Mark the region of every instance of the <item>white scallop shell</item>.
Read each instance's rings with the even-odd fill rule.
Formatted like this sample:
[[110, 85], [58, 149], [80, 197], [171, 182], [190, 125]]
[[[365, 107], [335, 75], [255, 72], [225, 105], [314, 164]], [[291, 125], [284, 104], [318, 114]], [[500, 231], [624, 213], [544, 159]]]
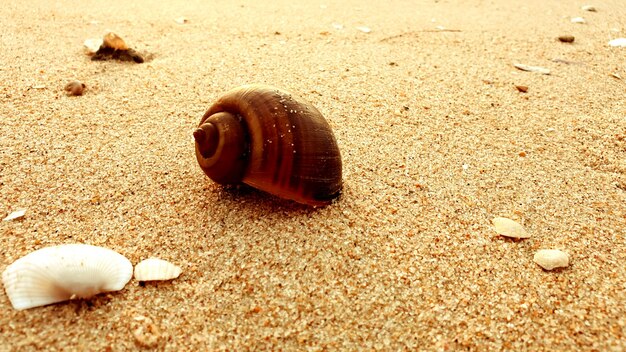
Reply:
[[165, 260], [154, 258], [149, 258], [138, 263], [135, 267], [134, 276], [137, 281], [154, 281], [169, 280], [177, 278], [181, 274], [182, 270], [181, 268]]
[[99, 293], [122, 290], [132, 276], [133, 268], [129, 260], [122, 255], [112, 250], [100, 247], [82, 244], [69, 244], [43, 248], [33, 252], [19, 259], [7, 267], [2, 274], [2, 281], [10, 301], [15, 309], [21, 310], [77, 298], [88, 298]]

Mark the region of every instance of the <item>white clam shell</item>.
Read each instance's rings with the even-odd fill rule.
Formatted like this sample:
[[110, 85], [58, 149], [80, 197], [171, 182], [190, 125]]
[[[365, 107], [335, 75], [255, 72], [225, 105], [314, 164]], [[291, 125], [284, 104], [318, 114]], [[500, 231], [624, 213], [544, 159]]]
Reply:
[[501, 217], [497, 217], [492, 220], [494, 227], [495, 231], [499, 234], [506, 237], [517, 238], [529, 238], [530, 236], [523, 227], [523, 226], [516, 222], [510, 219]]
[[154, 281], [171, 280], [176, 278], [181, 274], [182, 270], [181, 268], [167, 261], [156, 258], [149, 258], [138, 263], [135, 267], [134, 276], [137, 281]]
[[2, 274], [2, 281], [12, 306], [18, 310], [26, 309], [50, 304], [77, 298], [88, 298], [99, 293], [122, 290], [132, 276], [133, 268], [129, 260], [122, 255], [112, 250], [100, 247], [82, 244], [68, 244], [43, 248], [33, 252], [19, 259], [7, 267]]
[[561, 250], [555, 249], [543, 249], [536, 252], [534, 256], [533, 261], [544, 269], [547, 270], [552, 270], [556, 268], [563, 268], [569, 266], [569, 255]]

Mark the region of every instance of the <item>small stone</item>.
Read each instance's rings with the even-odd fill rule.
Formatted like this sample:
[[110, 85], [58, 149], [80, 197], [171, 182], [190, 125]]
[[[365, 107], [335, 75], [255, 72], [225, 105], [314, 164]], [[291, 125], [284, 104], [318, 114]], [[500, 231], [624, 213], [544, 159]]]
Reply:
[[75, 96], [79, 96], [83, 95], [86, 85], [83, 83], [79, 81], [71, 81], [66, 85], [64, 89], [68, 92], [69, 95]]
[[26, 212], [26, 209], [20, 209], [10, 213], [8, 216], [3, 219], [3, 221], [9, 221], [23, 218]]
[[574, 42], [575, 38], [574, 36], [570, 35], [563, 35], [558, 37], [558, 40], [565, 43], [570, 43]]
[[580, 8], [584, 11], [594, 12], [597, 12], [597, 10], [594, 6], [590, 5], [585, 5]]
[[364, 26], [359, 26], [357, 27], [356, 28], [356, 29], [364, 33], [370, 33], [371, 31], [372, 30], [368, 27]]
[[515, 238], [530, 238], [530, 234], [528, 234], [524, 228], [518, 223], [510, 219], [501, 217], [497, 217], [492, 220], [496, 232], [501, 235], [506, 237]]
[[560, 250], [556, 249], [543, 249], [536, 252], [534, 256], [533, 261], [544, 269], [547, 270], [552, 270], [556, 268], [563, 268], [569, 266], [569, 258], [568, 254]]
[[528, 154], [524, 151], [523, 151], [519, 153], [519, 156], [522, 157], [526, 157], [527, 155]]
[[574, 23], [582, 24], [586, 23], [586, 20], [582, 17], [575, 17], [571, 19], [571, 22]]
[[525, 93], [528, 91], [528, 86], [520, 85], [515, 85], [516, 89], [520, 92]]

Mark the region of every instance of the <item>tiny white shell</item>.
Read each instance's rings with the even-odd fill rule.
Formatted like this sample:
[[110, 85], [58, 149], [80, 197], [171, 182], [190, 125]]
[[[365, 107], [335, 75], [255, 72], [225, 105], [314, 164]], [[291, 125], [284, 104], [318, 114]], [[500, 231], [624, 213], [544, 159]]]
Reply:
[[558, 268], [567, 267], [569, 264], [569, 258], [568, 254], [560, 250], [556, 249], [543, 249], [536, 252], [533, 259], [534, 262], [546, 270], [552, 270]]
[[134, 276], [137, 281], [156, 281], [171, 280], [176, 278], [181, 274], [182, 270], [181, 268], [165, 260], [154, 258], [149, 258], [138, 263], [135, 267]]
[[17, 219], [23, 218], [26, 212], [26, 209], [21, 209], [11, 213], [6, 217], [2, 220], [5, 221], [9, 221]]
[[575, 18], [571, 18], [571, 22], [574, 23], [582, 24], [586, 23], [586, 20], [582, 17], [573, 17]]
[[517, 238], [529, 238], [530, 236], [523, 227], [523, 226], [516, 222], [510, 219], [501, 217], [497, 217], [492, 220], [494, 227], [495, 231], [499, 234], [506, 237]]
[[608, 45], [614, 47], [626, 47], [626, 38], [617, 38], [610, 41], [609, 41]]
[[85, 40], [83, 44], [86, 49], [87, 53], [91, 54], [95, 54], [103, 43], [103, 39], [97, 39], [91, 38], [93, 39], [89, 39]]
[[122, 290], [132, 276], [132, 265], [129, 260], [122, 255], [112, 250], [100, 247], [82, 244], [69, 244], [43, 248], [33, 252], [19, 259], [7, 267], [2, 274], [2, 281], [12, 306], [18, 310], [31, 308], [78, 298], [89, 298], [99, 293]]

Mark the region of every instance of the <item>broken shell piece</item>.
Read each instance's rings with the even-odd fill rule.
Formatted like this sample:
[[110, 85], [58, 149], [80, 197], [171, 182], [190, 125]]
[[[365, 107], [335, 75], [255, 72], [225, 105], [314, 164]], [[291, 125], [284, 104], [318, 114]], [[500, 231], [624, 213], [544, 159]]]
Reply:
[[626, 47], [626, 38], [617, 38], [608, 42], [608, 45], [614, 47]]
[[585, 19], [582, 17], [575, 17], [571, 19], [571, 22], [574, 23], [582, 24], [586, 23]]
[[357, 26], [356, 29], [364, 33], [370, 33], [371, 31], [372, 30], [368, 27], [364, 26]]
[[8, 297], [14, 309], [21, 310], [79, 298], [89, 298], [99, 293], [122, 290], [131, 277], [133, 269], [129, 260], [122, 255], [112, 250], [101, 247], [82, 244], [68, 244], [39, 249], [19, 259], [7, 267], [2, 274], [2, 280]]
[[530, 72], [534, 72], [543, 74], [547, 75], [551, 74], [549, 69], [537, 66], [532, 66], [518, 63], [514, 63], [514, 67], [515, 67], [520, 70]]
[[79, 96], [83, 95], [86, 85], [83, 83], [79, 81], [71, 81], [66, 85], [64, 89], [68, 92], [69, 95], [78, 96]]
[[96, 61], [110, 60], [133, 61], [136, 63], [144, 63], [144, 57], [133, 49], [128, 47], [124, 40], [115, 33], [109, 32], [104, 36], [102, 44], [94, 55], [92, 56], [91, 60]]
[[597, 12], [597, 10], [594, 6], [590, 5], [585, 5], [580, 8], [584, 11], [594, 12]]
[[103, 39], [103, 46], [116, 50], [128, 50], [129, 48], [125, 42], [121, 37], [116, 34], [112, 32], [106, 33]]
[[26, 212], [26, 209], [19, 209], [11, 213], [2, 220], [5, 221], [9, 221], [23, 218]]
[[184, 17], [179, 17], [173, 20], [178, 24], [182, 24], [180, 25], [188, 23], [188, 20]]
[[501, 217], [497, 217], [492, 220], [496, 232], [501, 235], [506, 237], [517, 238], [529, 238], [530, 236], [522, 226], [518, 223], [510, 219]]
[[182, 270], [181, 268], [165, 260], [154, 258], [150, 258], [140, 262], [135, 266], [134, 275], [135, 279], [139, 281], [158, 281], [171, 280], [176, 278], [181, 274]]
[[536, 252], [534, 256], [533, 261], [544, 269], [547, 270], [552, 270], [556, 268], [561, 268], [569, 266], [569, 258], [568, 254], [560, 250], [556, 249], [543, 249]]
[[103, 39], [97, 39], [91, 38], [93, 39], [88, 39], [83, 42], [84, 46], [86, 49], [87, 53], [91, 55], [95, 54], [103, 43]]

